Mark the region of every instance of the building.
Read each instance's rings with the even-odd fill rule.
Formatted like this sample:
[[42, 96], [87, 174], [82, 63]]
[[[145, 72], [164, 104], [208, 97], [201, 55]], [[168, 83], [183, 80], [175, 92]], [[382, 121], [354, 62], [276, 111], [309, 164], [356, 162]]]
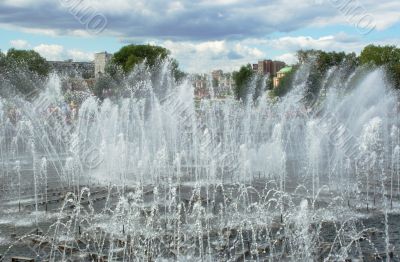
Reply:
[[278, 61], [266, 60], [263, 60], [259, 61], [257, 66], [253, 65], [253, 71], [256, 67], [257, 68], [257, 72], [262, 75], [266, 75], [275, 76], [278, 71], [284, 67], [285, 67], [286, 64], [284, 62]]
[[210, 82], [209, 78], [207, 74], [201, 75], [203, 74], [195, 74], [191, 76], [191, 80], [193, 84], [194, 90], [194, 94], [196, 99], [205, 99], [210, 98], [211, 94], [210, 93], [210, 88], [209, 84]]
[[233, 82], [233, 78], [231, 73], [225, 73], [221, 70], [213, 70], [211, 74], [212, 80], [211, 85], [212, 89], [213, 97], [218, 98], [224, 98], [232, 94], [233, 91], [232, 91], [234, 83]]
[[276, 88], [279, 86], [280, 82], [284, 76], [291, 72], [292, 71], [292, 67], [285, 67], [283, 68], [277, 72], [277, 76], [273, 78], [273, 87]]
[[224, 75], [222, 70], [214, 70], [213, 72], [212, 70], [211, 76], [212, 74], [212, 79], [217, 81], [221, 81], [221, 80], [223, 76]]
[[73, 62], [73, 60], [67, 60], [63, 61], [48, 61], [48, 62], [51, 67], [53, 71], [60, 75], [65, 75], [71, 78], [81, 77], [82, 78], [87, 79], [94, 78], [95, 66], [93, 62]]
[[95, 67], [95, 78], [97, 78], [105, 73], [105, 70], [106, 66], [111, 59], [112, 57], [112, 55], [106, 52], [102, 52], [100, 53], [96, 53], [95, 56], [95, 63], [94, 61]]
[[258, 72], [258, 64], [252, 64], [252, 68], [254, 72]]

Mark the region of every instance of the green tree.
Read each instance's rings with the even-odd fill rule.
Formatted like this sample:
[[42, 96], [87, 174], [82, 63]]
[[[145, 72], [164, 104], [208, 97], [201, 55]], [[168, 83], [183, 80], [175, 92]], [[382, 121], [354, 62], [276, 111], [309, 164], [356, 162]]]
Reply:
[[[300, 63], [309, 63], [311, 67], [310, 72], [308, 76], [307, 83], [307, 90], [306, 99], [310, 101], [319, 93], [322, 82], [329, 68], [336, 66], [342, 66], [347, 68], [347, 73], [350, 74], [355, 69], [358, 64], [358, 60], [357, 56], [353, 53], [347, 54], [343, 52], [327, 52], [319, 50], [301, 50], [297, 52], [297, 56]], [[285, 83], [285, 91], [281, 94], [286, 94], [288, 90]], [[287, 78], [293, 77], [293, 75], [288, 75]]]
[[5, 60], [6, 56], [0, 49], [0, 68], [3, 68], [5, 65]]
[[173, 75], [176, 81], [179, 82], [187, 76], [187, 74], [179, 69], [179, 64], [177, 60], [172, 58], [170, 64]]
[[398, 63], [391, 65], [389, 68], [389, 76], [392, 81], [395, 88], [400, 89], [400, 63]]
[[19, 66], [26, 66], [29, 71], [34, 72], [43, 77], [47, 77], [50, 71], [50, 66], [44, 58], [38, 53], [32, 50], [18, 50], [11, 48], [13, 49], [8, 50], [6, 57], [6, 65], [9, 66], [12, 64], [15, 64]]
[[136, 65], [141, 63], [145, 61], [148, 66], [152, 68], [160, 62], [165, 61], [170, 55], [170, 51], [162, 47], [149, 45], [132, 45], [134, 44], [122, 47], [119, 51], [114, 54], [113, 58], [113, 62], [121, 66], [125, 73], [130, 72]]
[[395, 88], [400, 89], [400, 49], [395, 46], [383, 46], [367, 45], [363, 50], [360, 55], [360, 60], [361, 64], [368, 66], [384, 66], [388, 78], [394, 86]]
[[360, 60], [361, 64], [372, 64], [377, 66], [381, 66], [383, 65], [400, 63], [400, 49], [395, 47], [396, 46], [383, 46], [367, 45], [363, 50], [360, 55]]
[[213, 80], [212, 78], [212, 86], [213, 88], [217, 88], [219, 85], [219, 80], [214, 78]]
[[118, 84], [118, 82], [119, 81], [107, 74], [104, 75], [99, 77], [99, 78], [93, 88], [93, 92], [95, 96], [102, 100], [105, 98], [114, 96], [121, 91]]
[[21, 50], [11, 49], [5, 54], [1, 53], [0, 58], [0, 89], [2, 96], [10, 96], [20, 94], [31, 96], [35, 95], [38, 91], [44, 87], [44, 81], [50, 71], [50, 66], [45, 59], [36, 52], [32, 50]]
[[236, 99], [244, 101], [246, 100], [249, 91], [247, 86], [251, 83], [250, 82], [254, 76], [254, 73], [250, 64], [241, 67], [239, 71], [237, 71], [233, 72], [233, 79], [235, 83], [234, 94]]
[[232, 78], [235, 83], [234, 88], [234, 94], [236, 99], [241, 101], [248, 102], [249, 97], [255, 102], [266, 90], [268, 84], [265, 80], [264, 76], [258, 74], [254, 72], [250, 64], [241, 67], [239, 71], [233, 71]]
[[292, 87], [294, 78], [297, 70], [298, 68], [298, 66], [294, 66], [292, 70], [288, 73], [280, 80], [279, 85], [278, 87], [272, 89], [271, 94], [273, 97], [277, 97], [277, 96], [281, 97], [288, 93]]
[[117, 52], [113, 55], [112, 63], [123, 70], [123, 72], [128, 73], [132, 71], [136, 65], [140, 64], [144, 62], [151, 70], [156, 71], [157, 67], [161, 65], [166, 62], [168, 62], [170, 66], [170, 69], [176, 81], [180, 81], [187, 75], [179, 69], [179, 63], [175, 59], [171, 58], [169, 49], [164, 48], [159, 46], [147, 45], [135, 45], [131, 44], [123, 47]]

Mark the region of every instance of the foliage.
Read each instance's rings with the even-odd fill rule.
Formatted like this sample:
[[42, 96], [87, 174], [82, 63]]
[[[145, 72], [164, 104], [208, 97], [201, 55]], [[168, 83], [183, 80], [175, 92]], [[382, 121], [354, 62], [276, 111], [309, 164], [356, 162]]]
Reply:
[[400, 89], [400, 63], [396, 63], [388, 67], [389, 78], [393, 81], [392, 82], [395, 88]]
[[171, 59], [170, 64], [171, 70], [173, 74], [174, 78], [177, 82], [180, 82], [188, 75], [179, 69], [179, 64], [177, 60], [175, 59]]
[[0, 49], [0, 68], [3, 68], [5, 65], [5, 60], [6, 56]]
[[151, 68], [158, 64], [160, 61], [164, 61], [169, 57], [170, 53], [168, 50], [162, 47], [149, 45], [129, 45], [123, 47], [117, 52], [113, 55], [113, 62], [116, 64], [121, 66], [125, 73], [130, 72], [136, 65], [141, 63], [145, 61], [147, 66]]
[[185, 78], [186, 74], [179, 69], [179, 63], [174, 59], [170, 57], [170, 51], [165, 48], [159, 46], [147, 45], [132, 45], [134, 44], [122, 47], [119, 51], [114, 54], [112, 61], [112, 65], [109, 66], [109, 74], [115, 78], [115, 69], [117, 68], [122, 70], [125, 74], [129, 73], [133, 70], [136, 65], [143, 63], [147, 66], [153, 71], [157, 71], [163, 63], [168, 63], [171, 71], [175, 80], [178, 82]]
[[113, 77], [107, 74], [104, 74], [97, 79], [96, 83], [93, 88], [93, 94], [102, 100], [108, 97], [114, 96], [118, 93], [121, 86], [120, 87], [120, 82], [117, 77]]
[[[381, 46], [369, 45], [364, 48], [359, 57], [354, 53], [347, 54], [343, 52], [326, 52], [319, 50], [301, 50], [296, 53], [300, 64], [309, 64], [310, 70], [306, 83], [307, 89], [306, 99], [310, 101], [319, 93], [323, 80], [329, 69], [335, 66], [339, 66], [343, 69], [342, 72], [345, 72], [344, 78], [345, 77], [352, 73], [360, 65], [372, 69], [377, 66], [383, 66], [386, 70], [388, 80], [398, 89], [400, 89], [400, 48], [396, 48], [395, 46]], [[283, 96], [289, 91], [292, 85], [293, 77], [297, 68], [295, 66], [295, 70], [288, 74], [282, 79], [278, 88], [274, 89], [271, 93], [272, 96]]]
[[298, 69], [298, 66], [294, 66], [291, 72], [288, 73], [280, 80], [279, 85], [277, 88], [273, 88], [270, 94], [271, 95], [274, 97], [278, 97], [277, 96], [281, 97], [288, 93], [292, 87], [293, 81], [295, 76]]
[[[355, 69], [359, 62], [357, 56], [353, 53], [347, 54], [343, 52], [326, 52], [319, 50], [302, 50], [297, 52], [297, 55], [300, 63], [309, 63], [311, 67], [309, 75], [307, 81], [307, 90], [306, 99], [311, 101], [314, 96], [319, 93], [322, 82], [329, 68], [336, 66], [343, 66], [347, 67], [349, 74]], [[282, 93], [287, 93], [287, 90], [284, 92]]]
[[380, 66], [393, 63], [400, 63], [400, 49], [395, 47], [396, 46], [383, 46], [367, 45], [363, 50], [360, 55], [360, 60], [361, 64], [373, 64], [377, 66]]
[[[162, 81], [162, 66], [167, 65], [169, 70], [168, 71], [177, 83], [186, 77], [186, 74], [179, 69], [179, 63], [174, 59], [170, 57], [170, 51], [160, 46], [144, 45], [129, 45], [123, 47], [117, 52], [113, 56], [112, 60], [107, 64], [105, 70], [106, 74], [101, 77], [97, 80], [92, 92], [101, 99], [118, 95], [127, 95], [133, 90], [135, 85], [132, 81], [136, 81], [148, 73], [146, 69], [148, 67], [154, 90], [162, 89], [159, 86]], [[133, 75], [130, 73], [134, 71]], [[137, 70], [133, 71], [136, 67]]]
[[7, 65], [11, 65], [9, 64], [14, 63], [20, 66], [26, 66], [30, 70], [29, 71], [37, 73], [38, 75], [43, 77], [47, 77], [50, 71], [50, 66], [44, 58], [42, 57], [36, 52], [32, 50], [23, 50], [9, 49], [5, 58], [5, 64]]
[[105, 75], [107, 75], [113, 78], [113, 79], [122, 81], [122, 80], [124, 76], [124, 72], [121, 66], [112, 62], [108, 62], [105, 67]]
[[239, 71], [233, 72], [232, 77], [235, 83], [234, 88], [234, 92], [235, 98], [242, 101], [247, 102], [249, 95], [255, 101], [260, 97], [265, 90], [267, 84], [264, 77], [254, 72], [250, 64], [241, 67]]
[[400, 89], [400, 48], [396, 48], [395, 46], [383, 46], [367, 45], [363, 50], [360, 55], [360, 61], [362, 65], [373, 66], [384, 66], [386, 69], [387, 76], [396, 89]]
[[36, 52], [32, 50], [21, 50], [11, 49], [5, 54], [1, 53], [0, 58], [0, 95], [5, 96], [10, 96], [18, 94], [22, 94], [25, 96], [33, 96], [39, 89], [43, 88], [44, 79], [47, 77], [50, 71], [50, 66], [45, 59]]
[[248, 87], [249, 83], [253, 77], [254, 73], [250, 64], [241, 67], [239, 71], [235, 72], [233, 72], [233, 79], [235, 83], [235, 85], [234, 94], [236, 99], [244, 101], [246, 99], [248, 92]]
[[217, 79], [212, 79], [212, 86], [213, 88], [217, 88], [219, 85], [219, 80]]

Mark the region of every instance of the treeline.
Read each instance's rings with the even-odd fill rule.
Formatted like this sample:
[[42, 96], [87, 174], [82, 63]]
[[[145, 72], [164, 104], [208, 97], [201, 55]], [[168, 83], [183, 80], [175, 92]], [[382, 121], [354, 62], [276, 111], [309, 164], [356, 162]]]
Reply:
[[[307, 91], [310, 97], [317, 93], [329, 69], [335, 66], [343, 68], [342, 72], [349, 75], [357, 68], [361, 66], [371, 70], [378, 67], [383, 67], [386, 73], [386, 78], [395, 89], [400, 89], [400, 49], [395, 46], [382, 46], [368, 45], [362, 51], [358, 57], [355, 53], [335, 52], [327, 52], [320, 50], [301, 50], [297, 52], [298, 63], [292, 66], [293, 70], [285, 75], [283, 79], [281, 79], [278, 87], [273, 88], [272, 80], [272, 76], [262, 85], [256, 87], [257, 92], [254, 92], [254, 85], [253, 81], [260, 78], [257, 72], [253, 71], [250, 65], [242, 66], [239, 71], [234, 72], [235, 89], [234, 91], [236, 99], [244, 100], [251, 94], [254, 100], [269, 88], [271, 97], [278, 97], [283, 96], [292, 88], [295, 75], [301, 64], [308, 63], [310, 67], [310, 72], [306, 81]], [[258, 90], [260, 86], [264, 86], [264, 90]]]
[[[179, 64], [171, 55], [170, 51], [165, 48], [159, 46], [145, 45], [127, 45], [114, 54], [111, 60], [106, 66], [106, 73], [100, 77], [92, 88], [93, 93], [101, 99], [108, 97], [120, 95], [130, 90], [126, 90], [128, 83], [128, 88], [133, 89], [133, 78], [141, 78], [140, 74], [151, 74], [151, 78], [155, 87], [161, 89], [159, 85], [163, 80], [161, 80], [163, 67], [167, 66], [167, 76], [170, 72], [170, 79], [179, 82], [187, 75], [179, 69]], [[51, 67], [47, 61], [36, 52], [32, 50], [21, 50], [11, 49], [6, 53], [0, 52], [0, 95], [4, 97], [20, 94], [27, 96], [33, 95], [43, 87], [43, 84], [51, 71]], [[137, 70], [135, 77], [129, 78], [134, 70], [140, 64], [142, 71]], [[131, 80], [130, 82], [124, 80]]]
[[[304, 51], [302, 50], [297, 52], [297, 55], [299, 63], [295, 68], [292, 73], [292, 78], [299, 68], [300, 64], [308, 63], [310, 67], [309, 74], [306, 83], [306, 99], [312, 99], [320, 90], [323, 81], [329, 69], [333, 67], [341, 67], [344, 73], [343, 77], [346, 78], [352, 73], [359, 64], [357, 55], [355, 53], [335, 52], [326, 52], [319, 50], [310, 50]], [[272, 94], [281, 95], [279, 89], [282, 88], [287, 90], [286, 93], [292, 86], [294, 81], [288, 81], [287, 76], [285, 76], [283, 80], [287, 80], [282, 82], [282, 86], [279, 86], [272, 91]]]

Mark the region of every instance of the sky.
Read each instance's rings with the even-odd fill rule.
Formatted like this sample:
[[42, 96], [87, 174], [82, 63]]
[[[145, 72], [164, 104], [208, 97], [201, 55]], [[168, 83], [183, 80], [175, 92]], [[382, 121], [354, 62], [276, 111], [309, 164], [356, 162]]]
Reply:
[[330, 51], [360, 52], [367, 44], [392, 45], [400, 45], [400, 0], [394, 0], [268, 0], [172, 0], [39, 0], [0, 0], [0, 49], [4, 52], [11, 48], [24, 49], [33, 49], [49, 60], [58, 60], [91, 61], [95, 52], [106, 51], [112, 53], [117, 51], [123, 46], [129, 44], [153, 44], [168, 48], [184, 70], [193, 73], [205, 73], [215, 69], [230, 71], [237, 69], [242, 65], [264, 59], [282, 60], [289, 64], [296, 62], [296, 51], [302, 49], [318, 49]]

